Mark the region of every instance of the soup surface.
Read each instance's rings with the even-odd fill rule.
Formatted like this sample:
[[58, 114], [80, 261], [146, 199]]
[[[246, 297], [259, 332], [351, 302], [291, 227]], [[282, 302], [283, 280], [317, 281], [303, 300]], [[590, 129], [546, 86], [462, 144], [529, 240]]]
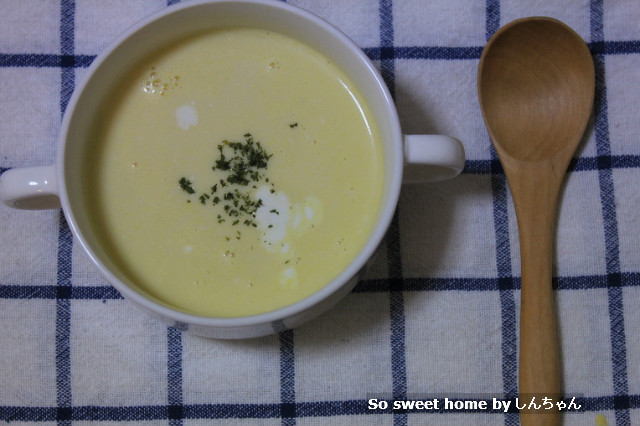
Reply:
[[311, 48], [281, 34], [248, 28], [232, 28], [198, 35], [171, 46], [140, 62], [119, 82], [95, 126], [96, 140], [88, 156], [86, 170], [86, 199], [94, 216], [94, 227], [115, 262], [132, 284], [166, 305], [185, 312], [204, 316], [231, 317], [258, 314], [289, 305], [315, 292], [342, 272], [364, 245], [378, 213], [383, 185], [383, 162], [380, 138], [357, 89], [333, 63]]

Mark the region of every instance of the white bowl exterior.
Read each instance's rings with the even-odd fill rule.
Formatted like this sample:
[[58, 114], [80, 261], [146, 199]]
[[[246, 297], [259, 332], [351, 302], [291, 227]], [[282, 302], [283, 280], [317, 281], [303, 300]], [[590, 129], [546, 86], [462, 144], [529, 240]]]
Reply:
[[[84, 81], [78, 85], [69, 103], [62, 125], [58, 149], [57, 168], [61, 203], [72, 232], [108, 281], [126, 298], [146, 311], [170, 325], [203, 336], [217, 338], [248, 338], [270, 334], [295, 327], [326, 311], [352, 290], [365, 266], [382, 240], [392, 219], [398, 199], [402, 180], [403, 162], [402, 136], [395, 106], [382, 78], [372, 63], [356, 45], [337, 29], [314, 15], [288, 4], [270, 0], [194, 1], [169, 7], [141, 21], [123, 34], [93, 62]], [[333, 281], [315, 293], [290, 306], [260, 315], [236, 318], [214, 318], [195, 316], [171, 309], [154, 301], [125, 283], [125, 278], [113, 272], [116, 268], [110, 265], [98, 242], [87, 232], [90, 228], [82, 203], [82, 178], [81, 165], [85, 147], [90, 143], [90, 127], [99, 105], [119, 76], [129, 68], [130, 63], [174, 40], [202, 31], [228, 26], [251, 26], [276, 31], [298, 39], [319, 50], [345, 71], [361, 91], [379, 128], [384, 145], [385, 167], [385, 181], [384, 198], [378, 219], [366, 245], [350, 265]]]

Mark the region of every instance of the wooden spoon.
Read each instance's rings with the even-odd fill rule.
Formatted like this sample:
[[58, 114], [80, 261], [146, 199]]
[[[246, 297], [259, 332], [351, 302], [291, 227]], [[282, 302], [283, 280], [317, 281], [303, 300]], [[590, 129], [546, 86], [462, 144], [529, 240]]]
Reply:
[[[583, 135], [591, 115], [595, 88], [595, 75], [592, 57], [584, 41], [569, 27], [557, 20], [543, 17], [534, 17], [516, 20], [498, 30], [485, 47], [480, 60], [478, 72], [478, 94], [484, 120], [503, 167], [513, 197], [518, 224], [521, 254], [521, 296], [519, 382], [520, 405], [531, 400], [534, 395], [538, 404], [547, 396], [553, 404], [561, 398], [561, 367], [558, 355], [552, 282], [552, 263], [557, 205], [561, 186], [569, 163]], [[539, 410], [521, 410], [521, 425], [560, 425], [560, 415], [556, 409], [546, 410], [548, 404]]]

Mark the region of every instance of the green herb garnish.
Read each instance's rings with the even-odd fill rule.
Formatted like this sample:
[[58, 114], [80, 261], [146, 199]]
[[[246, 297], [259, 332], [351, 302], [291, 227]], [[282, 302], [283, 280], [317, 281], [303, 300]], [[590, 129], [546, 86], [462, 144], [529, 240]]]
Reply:
[[192, 186], [192, 182], [183, 176], [178, 182], [180, 186], [180, 188], [189, 194], [193, 194], [196, 192], [195, 191]]
[[[225, 216], [232, 218], [232, 225], [242, 224], [251, 227], [257, 227], [255, 220], [256, 212], [263, 204], [262, 199], [255, 199], [251, 190], [257, 188], [259, 183], [268, 183], [269, 179], [265, 177], [264, 172], [272, 155], [266, 152], [259, 141], [255, 141], [251, 133], [245, 133], [243, 141], [233, 141], [225, 140], [217, 146], [218, 157], [213, 162], [212, 170], [224, 176], [209, 187], [209, 191], [201, 193], [198, 198], [201, 204], [215, 206], [222, 205], [222, 213], [216, 215], [218, 223], [225, 222]], [[197, 193], [189, 179], [183, 177], [178, 180], [180, 188], [190, 195]], [[278, 214], [274, 209], [270, 212]], [[238, 231], [237, 238], [241, 235]], [[275, 192], [271, 188], [271, 193]], [[273, 183], [269, 184], [273, 187]]]
[[229, 184], [237, 184], [242, 186], [246, 186], [251, 182], [255, 182], [260, 181], [263, 177], [259, 171], [267, 168], [267, 164], [272, 155], [267, 153], [262, 147], [260, 143], [255, 141], [250, 133], [244, 135], [244, 142], [233, 142], [225, 140], [218, 147], [220, 158], [217, 159], [212, 169], [229, 172], [226, 181]]

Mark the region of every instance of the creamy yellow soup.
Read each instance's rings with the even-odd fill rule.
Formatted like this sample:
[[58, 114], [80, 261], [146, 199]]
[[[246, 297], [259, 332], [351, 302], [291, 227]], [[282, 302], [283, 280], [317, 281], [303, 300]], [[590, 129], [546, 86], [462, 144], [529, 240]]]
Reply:
[[235, 317], [262, 313], [289, 305], [319, 290], [342, 272], [364, 245], [378, 213], [383, 185], [383, 162], [380, 138], [356, 87], [336, 65], [311, 48], [281, 34], [248, 28], [232, 28], [194, 36], [139, 62], [118, 84], [95, 126], [96, 139], [86, 162], [86, 198], [94, 214], [94, 225], [114, 261], [139, 289], [167, 306], [189, 313], [214, 317]]

